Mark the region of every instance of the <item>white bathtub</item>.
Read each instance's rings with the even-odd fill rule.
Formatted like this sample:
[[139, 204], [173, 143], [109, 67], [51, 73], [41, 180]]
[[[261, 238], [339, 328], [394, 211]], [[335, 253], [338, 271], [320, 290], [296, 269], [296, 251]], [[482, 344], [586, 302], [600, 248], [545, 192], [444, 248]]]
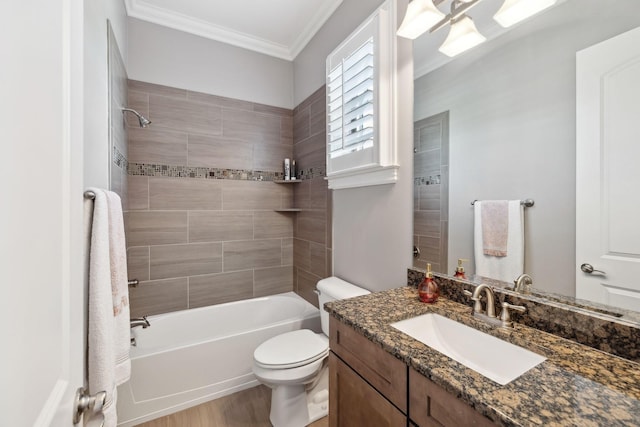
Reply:
[[118, 388], [117, 410], [119, 426], [128, 427], [251, 387], [258, 384], [252, 372], [253, 352], [257, 346], [267, 339], [284, 332], [305, 328], [320, 332], [319, 310], [294, 293], [290, 292], [277, 295], [158, 315], [148, 317], [151, 327], [144, 329], [138, 327], [133, 330], [137, 345], [131, 348], [132, 370], [131, 380]]

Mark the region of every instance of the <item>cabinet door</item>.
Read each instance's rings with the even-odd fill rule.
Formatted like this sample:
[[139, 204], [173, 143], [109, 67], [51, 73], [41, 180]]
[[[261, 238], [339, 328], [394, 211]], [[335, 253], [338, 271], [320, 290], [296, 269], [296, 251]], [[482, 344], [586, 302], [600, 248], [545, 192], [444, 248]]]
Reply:
[[387, 400], [331, 351], [329, 356], [330, 388], [329, 417], [329, 426], [336, 427], [372, 426], [379, 427], [406, 427], [407, 419], [405, 415]]
[[459, 399], [411, 368], [409, 374], [409, 414], [411, 421], [422, 427], [428, 427], [432, 426], [441, 427], [477, 426], [482, 427], [494, 425], [493, 422]]
[[331, 317], [330, 322], [330, 349], [370, 384], [403, 412], [407, 412], [407, 367], [403, 362], [386, 352], [383, 348], [369, 340], [348, 326]]

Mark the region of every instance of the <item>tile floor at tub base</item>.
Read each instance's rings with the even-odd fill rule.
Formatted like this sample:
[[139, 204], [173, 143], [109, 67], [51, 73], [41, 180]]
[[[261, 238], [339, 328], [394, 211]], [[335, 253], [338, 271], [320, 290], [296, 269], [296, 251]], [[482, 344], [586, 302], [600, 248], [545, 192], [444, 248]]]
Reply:
[[[172, 414], [139, 425], [139, 427], [244, 427], [248, 426], [257, 427], [271, 427], [269, 420], [271, 392], [266, 386], [261, 385], [242, 391]], [[308, 427], [328, 427], [328, 416], [313, 423]]]

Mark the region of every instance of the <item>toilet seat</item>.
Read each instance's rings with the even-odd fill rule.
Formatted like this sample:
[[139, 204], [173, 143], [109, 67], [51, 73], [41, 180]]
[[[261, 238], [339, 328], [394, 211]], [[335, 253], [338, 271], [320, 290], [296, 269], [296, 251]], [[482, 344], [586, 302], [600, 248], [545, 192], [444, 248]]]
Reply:
[[285, 333], [269, 339], [256, 348], [254, 352], [254, 360], [257, 366], [266, 369], [287, 369], [294, 368], [310, 364], [327, 356], [329, 349], [329, 345], [328, 338], [322, 334], [317, 334], [310, 330], [305, 329]]

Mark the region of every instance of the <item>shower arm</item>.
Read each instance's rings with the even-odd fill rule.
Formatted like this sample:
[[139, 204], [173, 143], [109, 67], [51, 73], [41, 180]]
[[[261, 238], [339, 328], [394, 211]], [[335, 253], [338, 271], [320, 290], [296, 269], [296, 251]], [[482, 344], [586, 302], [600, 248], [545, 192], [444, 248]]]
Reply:
[[144, 128], [151, 124], [152, 122], [142, 115], [135, 110], [134, 110], [130, 108], [122, 108], [122, 112], [124, 116], [125, 112], [130, 112], [136, 115], [139, 121], [139, 123], [140, 127]]

